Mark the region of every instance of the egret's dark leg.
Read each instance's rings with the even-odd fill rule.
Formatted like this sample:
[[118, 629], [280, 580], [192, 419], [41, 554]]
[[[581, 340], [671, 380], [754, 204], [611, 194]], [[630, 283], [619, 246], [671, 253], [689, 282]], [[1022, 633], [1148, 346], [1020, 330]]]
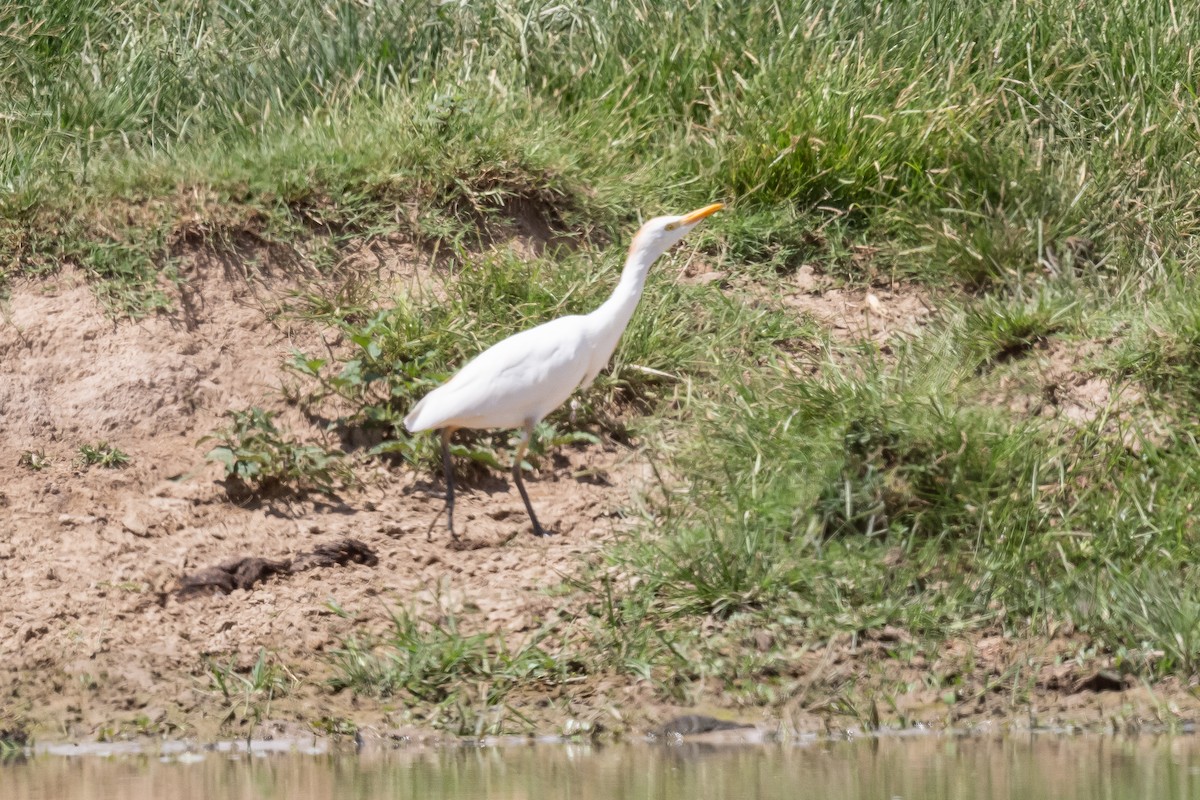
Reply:
[[513, 466], [513, 475], [533, 526], [533, 534], [540, 537], [548, 535], [538, 521], [525, 487], [523, 483], [521, 465], [531, 437], [534, 425], [532, 421], [527, 421], [523, 429], [522, 436], [519, 443]]
[[454, 473], [451, 458], [449, 442], [454, 429], [445, 427], [442, 431], [441, 443], [444, 471], [447, 486], [446, 495], [446, 506], [449, 532], [454, 540], [458, 538], [453, 525], [454, 499]]

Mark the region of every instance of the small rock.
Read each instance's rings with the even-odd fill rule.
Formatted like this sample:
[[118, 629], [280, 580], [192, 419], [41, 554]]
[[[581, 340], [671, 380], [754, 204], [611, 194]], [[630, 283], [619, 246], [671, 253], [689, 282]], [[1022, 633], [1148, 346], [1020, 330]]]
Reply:
[[136, 536], [145, 537], [148, 535], [148, 527], [135, 513], [131, 511], [124, 516], [121, 523], [123, 528]]
[[688, 282], [698, 285], [705, 285], [723, 280], [727, 274], [719, 271], [711, 271], [696, 276]]

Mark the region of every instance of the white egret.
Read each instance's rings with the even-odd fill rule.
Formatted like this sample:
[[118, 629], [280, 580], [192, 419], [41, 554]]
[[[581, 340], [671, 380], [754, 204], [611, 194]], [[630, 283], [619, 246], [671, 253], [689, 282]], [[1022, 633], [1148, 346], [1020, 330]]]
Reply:
[[454, 483], [449, 444], [451, 435], [458, 429], [511, 428], [523, 431], [513, 463], [513, 476], [537, 536], [546, 535], [536, 516], [522, 479], [521, 464], [535, 425], [566, 400], [579, 387], [588, 388], [608, 362], [639, 301], [650, 265], [665, 251], [723, 205], [716, 203], [681, 216], [660, 216], [645, 223], [633, 239], [619, 283], [609, 298], [590, 314], [561, 317], [506, 338], [479, 354], [444, 384], [427, 394], [403, 420], [410, 433], [441, 428], [441, 446], [447, 490], [448, 527], [453, 538]]

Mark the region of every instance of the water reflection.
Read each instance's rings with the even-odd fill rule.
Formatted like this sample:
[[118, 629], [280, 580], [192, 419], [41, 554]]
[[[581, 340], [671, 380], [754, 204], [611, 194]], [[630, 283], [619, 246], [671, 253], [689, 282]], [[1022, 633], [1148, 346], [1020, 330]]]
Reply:
[[107, 758], [39, 755], [20, 763], [0, 764], [0, 798], [50, 800], [265, 798], [453, 798], [457, 800], [554, 797], [581, 800], [620, 798], [657, 798], [695, 800], [710, 798], [817, 799], [1044, 800], [1170, 800], [1200, 797], [1200, 739], [1192, 737], [1041, 737], [998, 739], [931, 737], [753, 747], [719, 747], [702, 745], [589, 747], [575, 745], [406, 750], [369, 755], [185, 752], [111, 756]]

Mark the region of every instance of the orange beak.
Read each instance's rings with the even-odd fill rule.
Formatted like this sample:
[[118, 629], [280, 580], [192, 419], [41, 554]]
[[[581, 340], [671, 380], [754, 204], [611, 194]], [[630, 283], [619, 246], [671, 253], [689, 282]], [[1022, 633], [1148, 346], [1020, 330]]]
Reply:
[[719, 203], [715, 203], [689, 213], [682, 218], [681, 224], [686, 225], [692, 225], [708, 217], [723, 208], [725, 204]]

